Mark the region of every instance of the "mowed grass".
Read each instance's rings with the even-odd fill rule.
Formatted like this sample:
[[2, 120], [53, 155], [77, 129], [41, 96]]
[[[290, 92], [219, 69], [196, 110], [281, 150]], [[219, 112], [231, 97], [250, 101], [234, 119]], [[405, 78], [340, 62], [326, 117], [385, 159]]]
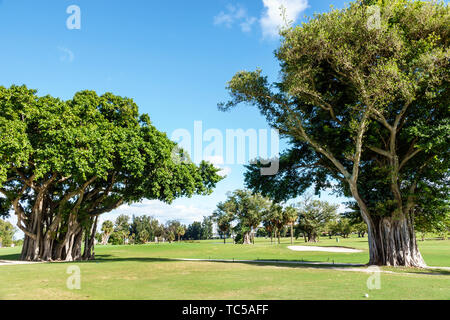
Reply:
[[[360, 272], [336, 270], [322, 267], [277, 264], [277, 261], [314, 261], [331, 263], [368, 263], [367, 239], [341, 239], [338, 244], [335, 239], [323, 239], [316, 245], [327, 246], [341, 246], [362, 249], [362, 253], [299, 252], [289, 250], [290, 239], [283, 239], [281, 245], [272, 244], [266, 239], [257, 239], [256, 244], [252, 246], [225, 244], [219, 240], [128, 246], [96, 246], [97, 260], [90, 262], [38, 264], [28, 265], [0, 266], [0, 299], [192, 299], [196, 300], [215, 299], [245, 300], [250, 299], [450, 299], [450, 272], [442, 270], [431, 271], [384, 268], [395, 273], [381, 273], [381, 290], [368, 290], [367, 281], [371, 274]], [[428, 266], [450, 267], [450, 241], [430, 240], [418, 243]], [[68, 290], [66, 283], [68, 278], [67, 267], [77, 265], [81, 272], [81, 290]], [[174, 258], [258, 260], [271, 260], [274, 262], [265, 264], [192, 261], [173, 261]], [[17, 259], [20, 248], [0, 249], [0, 259]], [[297, 240], [295, 245], [312, 245]]]

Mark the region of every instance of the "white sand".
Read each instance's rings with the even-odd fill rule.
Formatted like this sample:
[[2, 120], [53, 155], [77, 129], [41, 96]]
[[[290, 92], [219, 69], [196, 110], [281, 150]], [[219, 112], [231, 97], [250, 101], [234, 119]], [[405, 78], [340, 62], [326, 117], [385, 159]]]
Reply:
[[15, 265], [31, 264], [40, 263], [38, 262], [32, 262], [9, 260], [0, 260], [0, 266]]
[[288, 249], [295, 251], [305, 251], [326, 252], [346, 253], [350, 253], [363, 252], [362, 250], [338, 247], [329, 247], [309, 246], [289, 246]]

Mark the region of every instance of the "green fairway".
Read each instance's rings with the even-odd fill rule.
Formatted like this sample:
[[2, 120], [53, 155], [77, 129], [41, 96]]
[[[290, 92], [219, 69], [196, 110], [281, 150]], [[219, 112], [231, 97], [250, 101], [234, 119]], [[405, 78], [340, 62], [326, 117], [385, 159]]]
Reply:
[[[318, 245], [350, 247], [365, 250], [361, 253], [301, 252], [288, 250], [290, 240], [284, 238], [281, 245], [272, 244], [266, 239], [257, 239], [255, 246], [224, 244], [219, 240], [213, 240], [189, 243], [155, 244], [136, 246], [96, 246], [97, 261], [87, 262], [0, 266], [0, 299], [7, 299], [450, 299], [450, 272], [442, 270], [429, 271], [408, 269], [383, 268], [395, 273], [381, 273], [381, 290], [371, 290], [367, 289], [367, 280], [372, 275], [362, 272], [337, 270], [321, 267], [279, 264], [275, 261], [314, 261], [331, 263], [368, 263], [367, 239], [341, 239], [338, 244], [335, 239], [322, 239]], [[450, 267], [450, 241], [429, 240], [418, 244], [429, 266]], [[69, 290], [66, 285], [68, 266], [79, 266], [81, 273], [81, 290]], [[257, 260], [275, 260], [265, 264], [188, 261], [173, 261], [174, 258]], [[17, 259], [20, 248], [0, 249], [0, 260]], [[297, 240], [295, 245], [311, 245]]]

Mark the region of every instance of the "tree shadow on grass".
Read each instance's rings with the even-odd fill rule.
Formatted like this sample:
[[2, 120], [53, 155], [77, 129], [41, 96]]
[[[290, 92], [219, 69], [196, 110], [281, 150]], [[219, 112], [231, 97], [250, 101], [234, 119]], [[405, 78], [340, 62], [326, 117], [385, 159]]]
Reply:
[[20, 258], [21, 254], [19, 253], [15, 254], [1, 255], [0, 256], [0, 260], [10, 260], [15, 261], [20, 260]]
[[102, 255], [97, 255], [95, 256], [95, 260], [87, 261], [88, 262], [98, 263], [113, 262], [141, 262], [145, 263], [160, 262], [176, 262], [180, 260], [178, 260], [169, 258], [153, 257], [117, 257], [112, 255], [104, 254], [100, 254]]
[[268, 266], [279, 266], [301, 268], [307, 267], [328, 268], [332, 267], [347, 268], [352, 268], [364, 266], [365, 265], [354, 265], [336, 264], [319, 261], [307, 261], [285, 260], [280, 259], [276, 260], [265, 259], [263, 260], [238, 260], [226, 259], [222, 260], [218, 259], [180, 259], [172, 258], [150, 257], [115, 257], [111, 255], [96, 255], [96, 259], [88, 262], [99, 263], [112, 262], [141, 262], [145, 263], [160, 262], [205, 262], [216, 263], [239, 264], [246, 264]]
[[[180, 259], [157, 257], [117, 257], [113, 255], [105, 254], [96, 255], [96, 260], [67, 262], [56, 262], [70, 264], [77, 263], [89, 263], [126, 262], [157, 263], [160, 262], [207, 262], [211, 263], [244, 264], [264, 266], [282, 267], [286, 267], [298, 269], [302, 269], [311, 268], [325, 270], [344, 269], [361, 268], [368, 267], [368, 265], [361, 264], [357, 265], [348, 265], [321, 261], [309, 260], [285, 260], [281, 259], [275, 260], [268, 259], [260, 260], [252, 260], [242, 261], [238, 260], [234, 261], [230, 259], [229, 260], [199, 259], [186, 260]], [[390, 274], [401, 273], [428, 275], [445, 275], [450, 276], [450, 271], [443, 269], [436, 268], [436, 269], [397, 269], [388, 268], [387, 270], [393, 272]], [[0, 255], [0, 260], [18, 261], [20, 258], [20, 254], [10, 254], [6, 255]]]
[[[365, 270], [368, 266], [367, 264], [344, 264], [334, 263], [336, 264], [320, 261], [306, 261], [284, 260], [272, 260], [268, 259], [262, 260], [252, 260], [242, 261], [238, 260], [234, 261], [230, 260], [208, 259], [197, 259], [188, 260], [170, 258], [152, 257], [128, 257], [124, 258], [120, 257], [115, 257], [111, 255], [97, 255], [96, 260], [88, 261], [91, 263], [120, 262], [139, 262], [146, 263], [169, 262], [203, 262], [229, 264], [246, 264], [256, 266], [289, 267], [287, 268], [302, 269], [310, 268], [323, 270], [356, 269], [361, 269], [361, 272]], [[393, 274], [397, 273], [402, 273], [428, 275], [450, 275], [450, 271], [443, 269], [402, 269], [397, 271], [393, 271]]]

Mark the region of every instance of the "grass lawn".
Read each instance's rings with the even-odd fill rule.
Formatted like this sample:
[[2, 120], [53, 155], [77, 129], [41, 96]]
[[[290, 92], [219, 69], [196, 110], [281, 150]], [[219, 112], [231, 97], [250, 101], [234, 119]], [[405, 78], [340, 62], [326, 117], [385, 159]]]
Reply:
[[[155, 244], [130, 246], [96, 246], [97, 261], [87, 262], [0, 266], [0, 299], [196, 299], [382, 299], [450, 299], [450, 271], [429, 271], [406, 269], [382, 268], [393, 273], [381, 273], [381, 290], [369, 290], [366, 284], [370, 274], [359, 272], [335, 270], [321, 267], [276, 264], [276, 260], [302, 261], [316, 261], [334, 263], [368, 263], [367, 239], [351, 238], [342, 240], [338, 243], [333, 239], [322, 239], [318, 245], [350, 247], [365, 250], [360, 253], [302, 252], [287, 250], [290, 240], [284, 238], [281, 245], [270, 244], [270, 240], [258, 238], [254, 246], [224, 244], [219, 240], [213, 240], [190, 243]], [[450, 241], [430, 240], [418, 243], [428, 266], [450, 267]], [[225, 259], [248, 260], [272, 260], [275, 262], [264, 264], [184, 261], [172, 261], [173, 258]], [[67, 290], [67, 267], [77, 265], [81, 272], [81, 290]], [[0, 259], [17, 259], [20, 248], [0, 249]], [[299, 240], [295, 245], [311, 245]], [[363, 297], [368, 292], [369, 298]]]

